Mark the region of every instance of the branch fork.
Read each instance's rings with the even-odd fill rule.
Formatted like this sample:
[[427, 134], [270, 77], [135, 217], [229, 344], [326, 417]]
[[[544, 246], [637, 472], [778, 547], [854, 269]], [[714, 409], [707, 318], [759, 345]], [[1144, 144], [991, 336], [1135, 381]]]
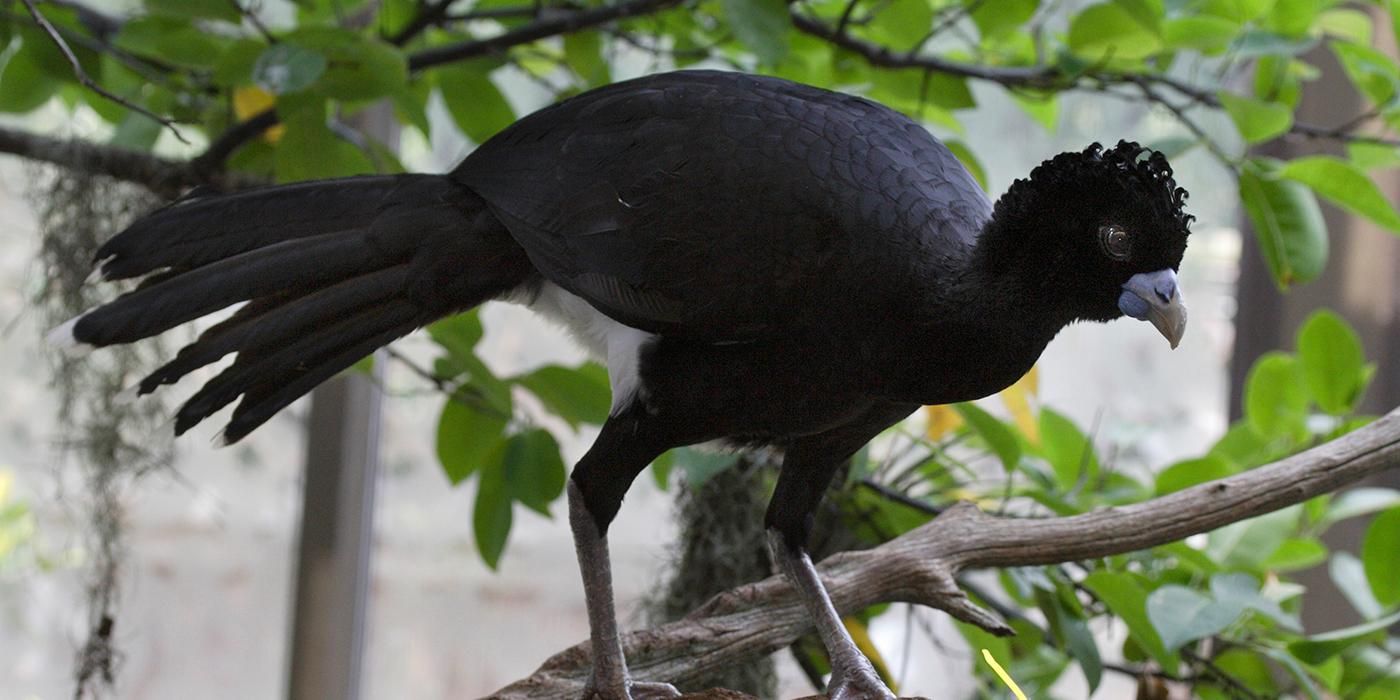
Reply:
[[[973, 603], [955, 582], [957, 574], [966, 569], [1052, 564], [1100, 558], [1153, 547], [1280, 509], [1341, 488], [1373, 474], [1400, 466], [1400, 411], [1396, 410], [1351, 434], [1274, 463], [1137, 504], [1103, 509], [1075, 516], [1014, 520], [985, 514], [970, 503], [958, 503], [927, 524], [871, 550], [835, 554], [817, 566], [838, 611], [845, 616], [884, 602], [908, 602], [934, 607], [995, 634], [1006, 635], [1012, 630], [998, 617]], [[786, 581], [776, 576], [721, 593], [680, 621], [622, 635], [629, 664], [638, 679], [667, 681], [685, 685], [716, 669], [741, 664], [786, 647], [811, 629], [805, 610]], [[536, 673], [489, 696], [497, 700], [575, 699], [580, 695], [590, 667], [587, 644], [579, 644], [551, 657]]]

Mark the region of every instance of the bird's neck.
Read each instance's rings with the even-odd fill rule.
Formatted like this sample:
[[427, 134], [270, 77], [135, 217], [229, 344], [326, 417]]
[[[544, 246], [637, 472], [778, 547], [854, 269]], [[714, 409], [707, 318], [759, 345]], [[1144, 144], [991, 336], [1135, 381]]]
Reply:
[[[919, 317], [903, 340], [905, 351], [900, 366], [887, 368], [897, 385], [895, 392], [902, 398], [927, 404], [971, 400], [995, 393], [1019, 379], [1034, 364], [1050, 341], [1069, 320], [1057, 306], [1058, 296], [1043, 288], [1041, 280], [1021, 274], [1024, 266], [1006, 263], [1000, 240], [987, 247], [985, 236], [971, 252], [951, 284], [932, 281], [924, 290]], [[978, 371], [953, 374], [948, 368], [976, 367]], [[1015, 235], [1006, 231], [985, 231], [984, 235]]]

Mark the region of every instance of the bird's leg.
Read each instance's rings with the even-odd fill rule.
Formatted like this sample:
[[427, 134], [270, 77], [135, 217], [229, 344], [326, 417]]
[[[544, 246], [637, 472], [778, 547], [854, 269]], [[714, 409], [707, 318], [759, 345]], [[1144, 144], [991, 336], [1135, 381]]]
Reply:
[[831, 662], [832, 674], [827, 690], [829, 700], [894, 700], [894, 696], [885, 685], [867, 658], [861, 653], [843, 624], [805, 548], [789, 546], [784, 535], [773, 529], [769, 529], [769, 545], [773, 558], [789, 582], [794, 586], [805, 606], [828, 653]]
[[640, 700], [679, 696], [670, 684], [633, 682], [629, 675], [615, 614], [610, 561], [606, 536], [607, 527], [619, 509], [624, 494], [635, 477], [659, 451], [648, 451], [637, 448], [635, 424], [628, 423], [620, 431], [618, 424], [626, 419], [609, 418], [592, 448], [576, 466], [568, 482], [569, 517], [582, 577], [591, 636], [592, 672], [583, 696], [584, 700]]

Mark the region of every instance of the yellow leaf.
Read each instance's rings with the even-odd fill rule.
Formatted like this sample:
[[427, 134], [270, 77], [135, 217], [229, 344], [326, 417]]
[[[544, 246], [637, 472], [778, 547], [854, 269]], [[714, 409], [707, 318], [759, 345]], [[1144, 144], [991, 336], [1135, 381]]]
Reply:
[[870, 637], [866, 625], [858, 619], [853, 617], [843, 618], [843, 623], [857, 647], [870, 662], [887, 686], [897, 695], [899, 691], [893, 675], [889, 670], [887, 664]]
[[934, 405], [924, 407], [927, 419], [926, 436], [929, 441], [936, 441], [945, 435], [963, 425], [964, 421], [959, 413], [947, 405]]
[[1039, 444], [1040, 440], [1038, 423], [1031, 407], [1030, 398], [1038, 394], [1038, 370], [1034, 365], [1022, 378], [1002, 391], [1000, 395], [1018, 428], [1033, 444]]
[[[274, 95], [256, 86], [249, 85], [237, 88], [233, 95], [233, 102], [234, 114], [240, 121], [248, 119], [275, 105], [277, 100]], [[279, 124], [263, 132], [263, 138], [270, 143], [276, 143], [283, 133], [284, 127]]]
[[984, 658], [996, 674], [1002, 681], [1012, 692], [1018, 700], [1027, 700], [1027, 696], [1024, 693], [1010, 676], [997, 661], [987, 649], [981, 649]]
[[3, 505], [8, 499], [11, 488], [13, 484], [13, 474], [7, 471], [0, 471], [0, 505]]

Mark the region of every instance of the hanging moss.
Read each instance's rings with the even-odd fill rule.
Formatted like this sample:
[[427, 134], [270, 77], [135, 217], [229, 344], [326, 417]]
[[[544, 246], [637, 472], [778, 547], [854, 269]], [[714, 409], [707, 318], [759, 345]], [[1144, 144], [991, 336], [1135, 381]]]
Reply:
[[[744, 457], [738, 464], [715, 475], [698, 488], [681, 484], [677, 498], [677, 516], [681, 529], [670, 577], [646, 605], [649, 624], [660, 624], [681, 618], [716, 594], [740, 585], [768, 577], [771, 573], [763, 521], [770, 484], [763, 469]], [[736, 667], [684, 687], [682, 691], [695, 691], [716, 687], [740, 691], [764, 698], [776, 697], [777, 681], [772, 658]]]
[[[75, 698], [112, 693], [121, 653], [114, 646], [123, 553], [122, 493], [140, 476], [169, 465], [172, 441], [168, 430], [160, 430], [168, 413], [158, 400], [124, 401], [118, 397], [122, 389], [162, 361], [166, 354], [158, 342], [102, 350], [78, 359], [54, 350], [51, 354], [52, 385], [59, 399], [55, 470], [77, 465], [85, 489], [73, 505], [87, 517], [87, 579], [88, 631], [74, 662]], [[31, 172], [32, 189], [26, 194], [38, 215], [41, 243], [38, 276], [43, 282], [33, 303], [49, 328], [86, 310], [111, 294], [86, 283], [95, 249], [136, 216], [159, 203], [148, 191], [107, 178], [58, 169], [36, 167]]]

